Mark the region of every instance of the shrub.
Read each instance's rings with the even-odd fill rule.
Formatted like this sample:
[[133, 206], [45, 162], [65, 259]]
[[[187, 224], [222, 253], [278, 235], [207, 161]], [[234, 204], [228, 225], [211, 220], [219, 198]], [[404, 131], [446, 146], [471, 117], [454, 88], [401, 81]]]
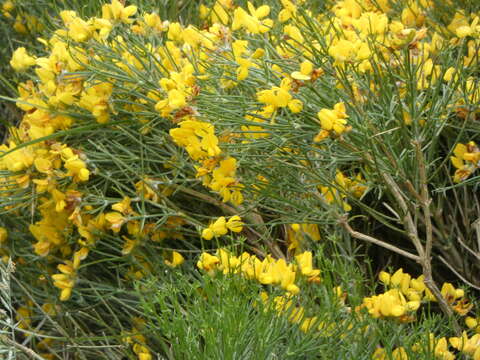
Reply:
[[[463, 290], [446, 282], [441, 288], [436, 284], [455, 275], [463, 283], [478, 289], [479, 206], [475, 197], [480, 161], [478, 142], [478, 47], [480, 34], [478, 8], [465, 1], [458, 10], [452, 3], [435, 1], [336, 1], [321, 3], [285, 0], [269, 5], [248, 2], [239, 6], [228, 0], [200, 3], [180, 2], [173, 13], [167, 11], [168, 2], [152, 13], [146, 4], [127, 5], [115, 0], [110, 3], [72, 4], [74, 10], [63, 10], [49, 20], [38, 12], [38, 28], [43, 29], [42, 48], [34, 50], [27, 44], [14, 50], [10, 64], [20, 78], [15, 105], [25, 113], [18, 123], [10, 122], [6, 142], [0, 146], [1, 194], [2, 257], [16, 261], [13, 299], [19, 331], [25, 333], [49, 320], [48, 331], [66, 342], [58, 346], [35, 340], [35, 350], [60, 358], [66, 343], [79, 348], [84, 340], [93, 346], [99, 341], [119, 357], [112, 344], [121, 343], [140, 359], [149, 359], [153, 349], [181, 358], [180, 343], [169, 349], [177, 334], [167, 334], [168, 309], [207, 305], [191, 290], [210, 286], [181, 275], [171, 283], [188, 282], [182, 290], [162, 290], [157, 297], [143, 294], [142, 286], [152, 289], [171, 268], [195, 264], [211, 276], [221, 273], [228, 277], [214, 284], [227, 287], [229, 277], [258, 281], [268, 292], [260, 297], [310, 336], [310, 328], [342, 337], [351, 324], [358, 339], [370, 331], [364, 327], [376, 323], [363, 317], [392, 318], [404, 324], [414, 320], [421, 304], [420, 318], [429, 316], [429, 304], [436, 301], [453, 330], [448, 333], [435, 324], [426, 326], [423, 346], [407, 339], [408, 348], [376, 334], [355, 354], [387, 356], [374, 348], [377, 342], [387, 343], [397, 358], [420, 351], [452, 359], [446, 337], [429, 336], [430, 331], [452, 336], [451, 347], [473, 356], [476, 350], [461, 346], [459, 316], [465, 316], [473, 309]], [[416, 279], [400, 270], [392, 274], [381, 272], [385, 293], [372, 296], [347, 280], [355, 271], [339, 254], [353, 260], [367, 243], [381, 247], [382, 263], [363, 271], [379, 271], [390, 259], [420, 275]], [[328, 293], [345, 314], [341, 328], [304, 313], [303, 300], [315, 304], [316, 291]], [[118, 311], [118, 304], [141, 316], [141, 303], [159, 323], [146, 324]], [[346, 266], [344, 274], [314, 266], [333, 255], [337, 266]], [[349, 304], [336, 284], [348, 283]], [[254, 295], [232, 311], [258, 302]], [[195, 350], [210, 344], [195, 336]], [[36, 11], [19, 2], [14, 11]], [[105, 333], [110, 314], [117, 323]], [[69, 310], [75, 307], [84, 313], [71, 317]], [[336, 310], [316, 304], [313, 311]], [[178, 331], [184, 332], [188, 323], [180, 321]], [[90, 337], [104, 330], [104, 337], [95, 340]], [[245, 322], [245, 339], [252, 330]], [[463, 342], [476, 342], [466, 334]]]

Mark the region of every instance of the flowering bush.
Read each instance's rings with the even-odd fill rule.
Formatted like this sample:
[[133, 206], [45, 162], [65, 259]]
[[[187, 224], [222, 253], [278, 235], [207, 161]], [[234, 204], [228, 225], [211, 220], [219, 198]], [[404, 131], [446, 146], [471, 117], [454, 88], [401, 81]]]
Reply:
[[[14, 327], [43, 358], [61, 358], [67, 346], [85, 346], [71, 332], [97, 337], [108, 323], [106, 316], [114, 316], [116, 323], [108, 331], [109, 358], [123, 357], [113, 348], [119, 344], [134, 358], [151, 360], [156, 352], [169, 353], [169, 342], [179, 335], [156, 322], [167, 320], [158, 309], [188, 306], [214, 298], [210, 288], [234, 283], [251, 295], [243, 298], [253, 311], [287, 319], [282, 326], [298, 325], [302, 338], [330, 335], [373, 339], [356, 352], [382, 359], [390, 351], [396, 359], [431, 353], [438, 358], [454, 358], [456, 352], [479, 358], [479, 343], [472, 331], [461, 333], [465, 316], [468, 329], [476, 329], [473, 303], [461, 289], [445, 281], [451, 278], [478, 290], [479, 205], [475, 196], [480, 156], [476, 143], [479, 130], [478, 48], [480, 43], [479, 9], [467, 2], [457, 9], [456, 4], [431, 0], [348, 0], [319, 3], [303, 0], [262, 3], [225, 1], [178, 2], [174, 15], [165, 4], [156, 9], [145, 3], [128, 4], [114, 0], [85, 8], [75, 2], [71, 10], [52, 2], [56, 16], [48, 19], [21, 1], [2, 3], [4, 23], [26, 36], [38, 34], [35, 45], [26, 41], [12, 52], [9, 66], [16, 73], [3, 83], [16, 83], [15, 104], [23, 116], [5, 120], [6, 136], [0, 148], [0, 253], [4, 263], [16, 262], [3, 278], [13, 277], [13, 294], [7, 301]], [[430, 325], [422, 343], [398, 344], [387, 341], [388, 330], [380, 337], [374, 329], [382, 320], [401, 326], [440, 310], [451, 325], [451, 333], [436, 335], [439, 325]], [[387, 260], [421, 273], [416, 279], [400, 269], [393, 274], [379, 272], [386, 292], [373, 295], [349, 280], [360, 269], [366, 278], [367, 268], [342, 259], [371, 254], [373, 244], [383, 260], [372, 268], [380, 272]], [[192, 298], [191, 302], [148, 293], [165, 277], [184, 286], [177, 296]], [[89, 340], [89, 356], [95, 356], [97, 340]], [[329, 319], [318, 314], [324, 309], [339, 314]], [[74, 307], [85, 312], [77, 318], [67, 315]], [[131, 315], [117, 310], [117, 304], [131, 308]], [[179, 321], [176, 332], [186, 325]]]

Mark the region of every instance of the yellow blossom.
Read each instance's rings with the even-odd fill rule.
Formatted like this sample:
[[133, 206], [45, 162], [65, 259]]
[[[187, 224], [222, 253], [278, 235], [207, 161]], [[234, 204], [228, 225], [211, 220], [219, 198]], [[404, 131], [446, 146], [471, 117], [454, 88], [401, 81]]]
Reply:
[[171, 255], [171, 260], [167, 259], [164, 260], [165, 264], [170, 267], [176, 267], [184, 263], [185, 259], [184, 258], [179, 252], [173, 251]]
[[236, 215], [234, 216], [233, 216], [227, 221], [226, 226], [230, 231], [237, 232], [241, 232], [243, 228], [243, 223], [241, 220], [240, 216]]
[[210, 254], [204, 252], [204, 253], [201, 254], [200, 258], [197, 263], [197, 267], [202, 270], [204, 270], [208, 272], [213, 271], [216, 265], [220, 262], [219, 258]]
[[25, 48], [24, 47], [20, 47], [15, 50], [12, 56], [10, 63], [14, 70], [18, 72], [23, 71], [36, 64], [36, 61], [34, 57], [29, 56]]
[[454, 182], [460, 182], [468, 178], [473, 172], [480, 167], [480, 150], [476, 144], [472, 141], [466, 144], [458, 143], [455, 147], [453, 151], [454, 156], [450, 157], [452, 163], [456, 169], [454, 176]]
[[225, 217], [221, 216], [223, 217], [220, 217], [207, 228], [202, 231], [202, 238], [207, 239], [205, 240], [210, 240], [214, 237], [222, 236], [223, 235], [227, 234], [228, 230]]
[[4, 243], [7, 240], [8, 234], [7, 230], [3, 227], [0, 227], [0, 244]]
[[291, 73], [292, 78], [296, 79], [297, 80], [309, 80], [311, 79], [311, 75], [313, 71], [313, 64], [308, 60], [306, 60], [301, 63], [300, 67], [300, 71], [296, 71]]
[[313, 268], [312, 255], [313, 254], [309, 251], [305, 251], [304, 253], [294, 256], [301, 270], [302, 275], [304, 275], [310, 278], [316, 277], [320, 274], [320, 270], [316, 269]]
[[126, 7], [118, 0], [112, 0], [111, 4], [106, 4], [102, 6], [102, 18], [109, 20], [117, 20], [126, 23], [130, 23], [134, 20], [129, 18], [134, 15], [137, 11], [137, 6], [131, 5]]
[[274, 22], [270, 19], [263, 19], [270, 14], [270, 7], [266, 5], [263, 5], [257, 8], [256, 8], [249, 0], [247, 4], [250, 14], [246, 12], [243, 8], [239, 7], [234, 11], [233, 17], [233, 21], [231, 26], [233, 31], [238, 30], [244, 28], [249, 32], [253, 34], [265, 33], [265, 32], [269, 31]]
[[122, 226], [126, 221], [126, 219], [121, 213], [117, 212], [113, 211], [115, 212], [110, 212], [106, 214], [105, 215], [105, 220], [109, 222], [110, 223], [110, 227], [114, 232], [118, 233], [120, 230]]

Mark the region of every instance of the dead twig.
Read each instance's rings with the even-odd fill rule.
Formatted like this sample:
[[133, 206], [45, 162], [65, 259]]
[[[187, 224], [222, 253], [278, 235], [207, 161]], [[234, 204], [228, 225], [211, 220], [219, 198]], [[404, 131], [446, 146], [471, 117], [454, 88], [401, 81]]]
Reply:
[[401, 255], [405, 257], [413, 260], [420, 263], [421, 259], [418, 255], [416, 255], [392, 245], [380, 240], [365, 234], [356, 231], [351, 228], [347, 221], [347, 219], [344, 215], [339, 222], [348, 232], [351, 236], [357, 239], [372, 243], [385, 248]]

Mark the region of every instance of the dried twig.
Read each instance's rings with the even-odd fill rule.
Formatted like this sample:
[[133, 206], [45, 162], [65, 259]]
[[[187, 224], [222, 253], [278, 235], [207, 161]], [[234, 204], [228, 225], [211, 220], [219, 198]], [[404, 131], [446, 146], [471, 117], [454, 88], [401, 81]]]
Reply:
[[456, 275], [459, 279], [469, 286], [477, 290], [480, 290], [480, 287], [475, 285], [466, 279], [460, 274], [456, 271], [454, 267], [447, 262], [442, 256], [437, 257]]
[[356, 231], [351, 228], [347, 221], [345, 216], [340, 219], [340, 223], [349, 233], [353, 237], [360, 240], [366, 241], [385, 248], [392, 251], [397, 253], [403, 256], [411, 259], [417, 262], [420, 262], [421, 258], [417, 255], [411, 253], [395, 246], [370, 236]]
[[[420, 142], [416, 141], [414, 144], [416, 152], [420, 179], [420, 195], [422, 200], [420, 203], [425, 221], [426, 242], [423, 254], [420, 254], [422, 267], [425, 278], [425, 283], [428, 288], [436, 298], [442, 310], [452, 321], [456, 333], [460, 334], [461, 330], [451, 307], [441, 293], [437, 285], [433, 279], [431, 263], [431, 253], [433, 244], [432, 215], [430, 209], [431, 200], [429, 196], [428, 187], [428, 181], [425, 161]], [[418, 237], [415, 241], [419, 241]]]
[[41, 356], [36, 353], [31, 349], [23, 345], [12, 340], [5, 336], [0, 336], [0, 341], [1, 341], [21, 351], [27, 355], [31, 358], [37, 360], [46, 360], [45, 358]]

